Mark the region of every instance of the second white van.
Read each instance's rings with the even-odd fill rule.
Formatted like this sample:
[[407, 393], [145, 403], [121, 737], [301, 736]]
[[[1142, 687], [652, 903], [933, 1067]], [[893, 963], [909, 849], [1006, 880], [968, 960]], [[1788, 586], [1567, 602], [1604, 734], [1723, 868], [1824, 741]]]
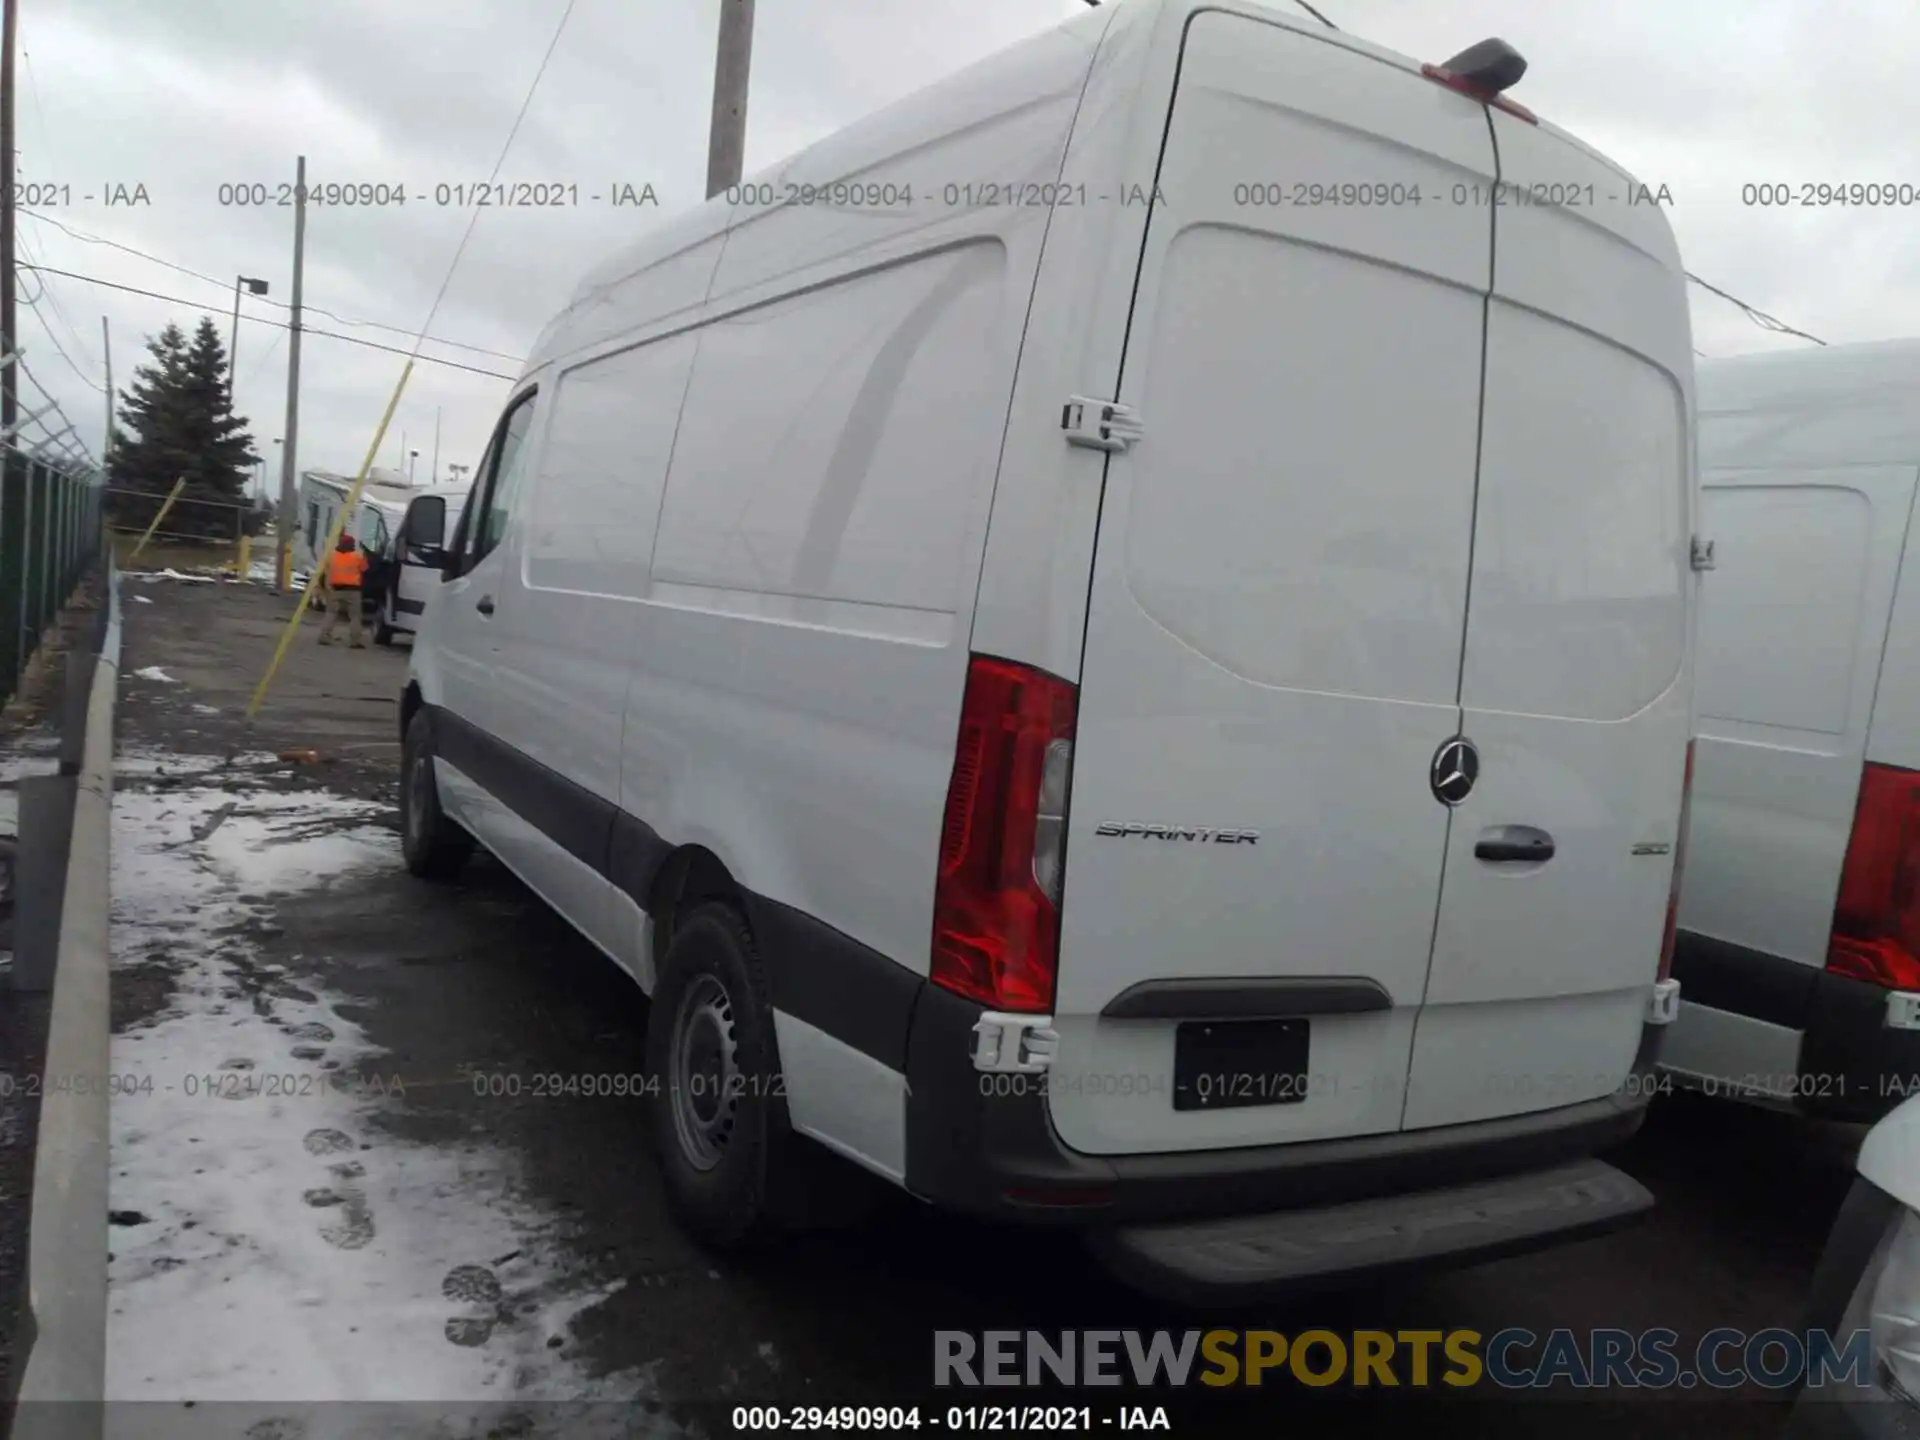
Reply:
[[1620, 170], [1507, 97], [1521, 60], [1495, 41], [1434, 67], [1254, 4], [1127, 0], [1083, 15], [836, 135], [663, 227], [588, 276], [540, 340], [500, 419], [414, 650], [402, 706], [404, 848], [416, 873], [445, 875], [483, 844], [650, 991], [648, 1103], [666, 1187], [684, 1223], [717, 1246], [767, 1233], [831, 1153], [931, 1203], [1003, 1220], [1077, 1226], [1136, 1284], [1189, 1300], [1512, 1250], [1618, 1225], [1652, 1203], [1643, 1187], [1593, 1156], [1640, 1125], [1675, 987], [1664, 977], [1691, 727], [1693, 400], [1685, 280], [1667, 221]]
[[1714, 569], [1703, 581], [1699, 645], [1699, 732], [1691, 856], [1685, 873], [1675, 971], [1687, 996], [1664, 1056], [1673, 1077], [1709, 1091], [1844, 1119], [1873, 1120], [1920, 1090], [1920, 562], [1912, 520], [1920, 458], [1920, 342], [1899, 340], [1702, 362], [1700, 380], [1703, 534], [1713, 542]]

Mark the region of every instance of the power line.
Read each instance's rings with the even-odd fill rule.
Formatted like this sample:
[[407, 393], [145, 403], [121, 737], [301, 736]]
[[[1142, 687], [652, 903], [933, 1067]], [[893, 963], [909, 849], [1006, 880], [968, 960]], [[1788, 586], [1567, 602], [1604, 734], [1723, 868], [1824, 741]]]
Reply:
[[1770, 332], [1788, 335], [1806, 339], [1824, 347], [1829, 343], [1803, 330], [1798, 329], [1759, 309], [1688, 271], [1684, 272], [1689, 280], [1734, 305], [1759, 327]]
[[1338, 30], [1337, 26], [1306, 0], [1296, 0], [1300, 7], [1330, 29]]
[[[21, 270], [52, 274], [201, 310], [205, 309], [204, 303], [48, 266], [20, 265]], [[302, 333], [328, 338], [385, 352], [406, 355], [408, 351], [357, 337], [313, 329], [302, 325]], [[511, 374], [496, 372], [430, 355], [418, 355], [413, 358], [442, 366], [511, 382], [518, 377]], [[256, 316], [242, 314], [242, 319], [247, 323], [266, 325], [284, 331], [292, 330], [290, 325]]]
[[[62, 345], [47, 314], [40, 309], [40, 301], [45, 298], [72, 334], [72, 324], [58, 308], [50, 289], [43, 280], [37, 277], [41, 293], [33, 297], [24, 297], [27, 307], [39, 321], [48, 341], [78, 378], [97, 392], [104, 393], [104, 387], [84, 373]], [[24, 243], [24, 235], [16, 237], [21, 243], [21, 250], [31, 262], [32, 257]], [[75, 335], [76, 347], [86, 353]], [[20, 265], [19, 269], [30, 269], [29, 265]]]
[[27, 90], [31, 99], [43, 142], [51, 152], [51, 138], [40, 102], [37, 81], [31, 61], [30, 52], [23, 48], [20, 52], [27, 79]]
[[278, 347], [284, 337], [285, 329], [275, 336], [267, 351], [263, 353], [259, 361], [247, 377], [249, 388], [257, 380], [265, 369], [268, 362], [277, 352]]
[[[85, 361], [89, 370], [97, 368], [95, 360], [69, 315], [65, 312], [52, 288], [41, 278], [35, 277], [40, 289], [39, 294], [27, 300], [28, 306], [34, 310], [42, 325], [48, 327], [51, 339], [51, 327], [46, 315], [39, 310], [40, 301], [44, 299], [65, 328], [76, 350]], [[37, 263], [37, 257], [27, 243], [23, 232], [16, 237], [21, 252], [29, 263]], [[96, 390], [103, 390], [101, 384], [88, 380]]]
[[104, 388], [101, 383], [90, 378], [82, 371], [60, 343], [51, 324], [33, 303], [29, 302], [28, 307], [40, 321], [46, 337], [55, 350], [79, 379], [95, 391], [104, 394]]
[[[85, 243], [104, 245], [229, 291], [232, 284], [119, 242], [79, 230], [50, 215], [21, 207], [16, 213], [51, 224], [70, 236]], [[302, 311], [319, 314], [347, 326], [371, 328], [412, 336], [414, 331], [376, 321], [348, 318], [303, 302]], [[435, 344], [517, 362], [525, 360], [523, 356], [429, 336]], [[265, 303], [289, 310], [291, 304], [269, 297], [260, 297]]]
[[[502, 168], [553, 55], [565, 31], [578, 0], [567, 0], [567, 4], [500, 151], [487, 183], [491, 186]], [[449, 288], [455, 272], [474, 231], [483, 207], [475, 206], [472, 211], [466, 228], [415, 344], [413, 358], [419, 358], [419, 350]]]

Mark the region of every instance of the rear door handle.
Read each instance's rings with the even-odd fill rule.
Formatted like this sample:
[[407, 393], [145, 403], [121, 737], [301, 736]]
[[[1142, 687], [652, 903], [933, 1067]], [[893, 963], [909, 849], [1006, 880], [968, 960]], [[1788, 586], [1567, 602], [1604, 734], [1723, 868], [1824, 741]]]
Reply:
[[1550, 860], [1555, 855], [1555, 843], [1548, 833], [1533, 826], [1499, 826], [1484, 832], [1475, 845], [1475, 859], [1497, 863], [1523, 862], [1540, 863]]
[[494, 598], [488, 595], [483, 597], [477, 602], [476, 608], [481, 614], [491, 616], [495, 610]]

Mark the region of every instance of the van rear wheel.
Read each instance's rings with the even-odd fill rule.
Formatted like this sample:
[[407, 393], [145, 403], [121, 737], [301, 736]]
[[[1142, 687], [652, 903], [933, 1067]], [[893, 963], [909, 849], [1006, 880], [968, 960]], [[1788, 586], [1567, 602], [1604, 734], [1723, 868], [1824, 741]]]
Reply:
[[418, 877], [440, 880], [452, 879], [469, 859], [475, 847], [473, 837], [444, 814], [439, 802], [434, 762], [434, 738], [428, 712], [423, 706], [411, 719], [404, 733], [400, 791], [403, 853], [408, 870]]
[[738, 913], [722, 903], [701, 904], [677, 924], [652, 998], [646, 1038], [647, 1096], [652, 1139], [674, 1214], [689, 1231], [715, 1249], [735, 1249], [763, 1241], [782, 1227], [778, 1209], [791, 1178], [795, 1146], [805, 1143], [789, 1130], [766, 974], [750, 932]]

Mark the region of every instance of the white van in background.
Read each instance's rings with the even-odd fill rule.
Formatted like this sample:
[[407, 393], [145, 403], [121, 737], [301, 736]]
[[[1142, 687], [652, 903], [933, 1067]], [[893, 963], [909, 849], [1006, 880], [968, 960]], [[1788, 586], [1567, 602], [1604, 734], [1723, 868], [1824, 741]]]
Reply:
[[[402, 704], [404, 850], [416, 873], [448, 874], [477, 840], [649, 990], [654, 1140], [676, 1212], [712, 1244], [739, 1243], [779, 1222], [827, 1151], [934, 1203], [1002, 1219], [1081, 1226], [1135, 1283], [1190, 1299], [1516, 1249], [1620, 1224], [1652, 1197], [1592, 1154], [1639, 1126], [1674, 988], [1662, 978], [1691, 727], [1692, 360], [1683, 273], [1666, 218], [1610, 163], [1501, 96], [1523, 63], [1496, 41], [1433, 68], [1258, 4], [1130, 0], [1098, 8], [891, 107], [663, 227], [590, 275], [542, 337], [500, 420], [412, 656]], [[1293, 203], [1303, 176], [1365, 184], [1368, 203]]]
[[1698, 735], [1692, 817], [1674, 970], [1686, 996], [1663, 1057], [1678, 1080], [1839, 1118], [1873, 1119], [1920, 1090], [1920, 574], [1912, 517], [1920, 459], [1920, 342], [1902, 340], [1710, 361], [1699, 365], [1703, 532], [1714, 544], [1714, 570], [1703, 582], [1699, 640]]
[[[296, 527], [292, 548], [292, 567], [294, 574], [310, 575], [327, 545], [335, 520], [353, 492], [356, 478], [312, 469], [302, 473], [297, 499]], [[342, 528], [342, 533], [353, 537], [371, 559], [387, 550], [405, 512], [410, 489], [392, 482], [399, 477], [372, 470], [353, 514]], [[324, 608], [324, 598], [316, 589], [309, 603], [314, 608]], [[367, 606], [374, 604], [371, 593], [362, 597]]]

